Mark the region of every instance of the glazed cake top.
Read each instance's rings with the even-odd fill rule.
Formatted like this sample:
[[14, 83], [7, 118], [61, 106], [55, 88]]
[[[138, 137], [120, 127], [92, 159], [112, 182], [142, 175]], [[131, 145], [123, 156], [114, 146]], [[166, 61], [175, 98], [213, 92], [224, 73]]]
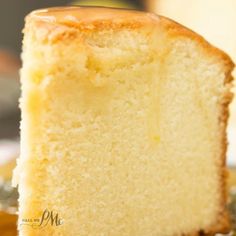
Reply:
[[151, 13], [133, 10], [99, 7], [85, 7], [73, 6], [69, 7], [56, 7], [36, 10], [30, 13], [26, 18], [26, 25], [24, 31], [26, 32], [28, 28], [31, 28], [32, 24], [38, 28], [49, 28], [52, 32], [55, 25], [57, 30], [61, 25], [64, 31], [68, 30], [65, 27], [65, 26], [71, 29], [79, 29], [80, 31], [107, 30], [117, 30], [124, 28], [137, 29], [141, 27], [147, 27], [152, 30], [154, 28], [161, 28], [171, 36], [181, 36], [188, 37], [194, 40], [205, 48], [207, 53], [214, 55], [225, 61], [225, 64], [231, 66], [233, 69], [233, 63], [229, 56], [222, 51], [214, 47], [207, 42], [201, 36], [179, 24], [165, 17]]

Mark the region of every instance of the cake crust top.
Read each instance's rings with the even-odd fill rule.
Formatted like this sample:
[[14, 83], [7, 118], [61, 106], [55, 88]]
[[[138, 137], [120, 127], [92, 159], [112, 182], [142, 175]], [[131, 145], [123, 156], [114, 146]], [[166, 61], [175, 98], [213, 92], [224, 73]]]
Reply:
[[208, 43], [203, 37], [182, 25], [174, 21], [163, 16], [159, 16], [153, 13], [144, 12], [135, 10], [120, 9], [103, 7], [86, 7], [73, 6], [69, 7], [57, 7], [35, 10], [26, 16], [26, 25], [24, 31], [25, 32], [32, 27], [31, 26], [36, 24], [36, 28], [44, 28], [51, 32], [54, 31], [55, 36], [55, 30], [59, 32], [73, 30], [86, 31], [109, 30], [118, 30], [124, 28], [137, 30], [137, 29], [145, 27], [158, 28], [162, 28], [168, 32], [169, 36], [173, 37], [180, 36], [187, 37], [195, 41], [205, 48], [207, 53], [217, 57], [218, 59], [223, 61], [226, 66], [232, 71], [234, 67], [234, 64], [229, 56], [224, 52]]
[[36, 10], [32, 12], [28, 15], [26, 19], [38, 20], [50, 23], [57, 23], [77, 28], [92, 29], [103, 27], [106, 28], [107, 26], [113, 28], [117, 28], [130, 27], [135, 28], [148, 23], [156, 23], [160, 20], [158, 16], [152, 13], [147, 13], [139, 11], [133, 10], [120, 9], [103, 7], [84, 7], [73, 6], [69, 7], [56, 7], [44, 9]]

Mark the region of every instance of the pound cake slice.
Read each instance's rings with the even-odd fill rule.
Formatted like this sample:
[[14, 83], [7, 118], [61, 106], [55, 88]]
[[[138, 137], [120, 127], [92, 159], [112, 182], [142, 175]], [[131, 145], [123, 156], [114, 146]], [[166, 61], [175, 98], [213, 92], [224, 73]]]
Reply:
[[207, 43], [204, 39], [182, 26], [167, 19], [150, 13], [104, 8], [89, 8], [69, 7], [48, 9], [35, 11], [27, 16], [23, 44], [23, 67], [21, 73], [22, 91], [21, 154], [18, 165], [19, 199], [19, 234], [23, 236], [33, 235], [96, 236], [169, 236], [213, 234], [217, 232], [228, 232], [229, 222], [226, 207], [225, 177], [226, 127], [228, 112], [228, 104], [231, 100], [230, 85], [233, 64], [227, 55]]

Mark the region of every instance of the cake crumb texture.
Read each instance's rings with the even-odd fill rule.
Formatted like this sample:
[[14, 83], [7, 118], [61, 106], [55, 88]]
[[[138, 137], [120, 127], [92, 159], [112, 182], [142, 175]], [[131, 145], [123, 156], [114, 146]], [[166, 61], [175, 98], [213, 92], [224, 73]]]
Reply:
[[[233, 64], [227, 55], [210, 45], [202, 38], [189, 30], [166, 18], [149, 13], [101, 8], [82, 8], [74, 7], [35, 11], [27, 16], [23, 46], [23, 67], [21, 73], [22, 92], [21, 105], [22, 114], [21, 131], [21, 154], [18, 166], [19, 172], [19, 234], [23, 236], [33, 235], [98, 236], [171, 236], [211, 234], [228, 231], [229, 225], [225, 195], [225, 173], [226, 129], [228, 105], [232, 97], [230, 92]], [[21, 225], [23, 219], [40, 218], [45, 209], [57, 212], [64, 224], [57, 226], [49, 224], [44, 227], [33, 227]]]

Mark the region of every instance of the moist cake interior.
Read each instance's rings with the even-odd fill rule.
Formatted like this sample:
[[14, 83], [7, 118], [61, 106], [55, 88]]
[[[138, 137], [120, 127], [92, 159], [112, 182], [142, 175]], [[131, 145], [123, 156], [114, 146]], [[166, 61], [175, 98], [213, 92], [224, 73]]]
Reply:
[[[194, 40], [187, 36], [170, 34], [161, 27], [155, 27], [151, 25], [136, 30], [124, 28], [81, 31], [76, 37], [57, 32], [63, 40], [53, 41], [42, 40], [38, 35], [43, 35], [43, 29], [38, 29], [26, 35], [23, 58], [24, 64], [22, 72], [23, 92], [21, 101], [22, 115], [22, 144], [21, 165], [25, 174], [21, 176], [20, 219], [40, 216], [43, 210], [48, 209], [58, 212], [63, 221], [63, 225], [56, 227], [49, 226], [42, 228], [40, 232], [59, 232], [63, 235], [157, 235], [168, 236], [186, 234], [210, 227], [218, 221], [218, 216], [224, 209], [222, 205], [223, 179], [222, 175], [224, 162], [222, 130], [223, 124], [221, 99], [225, 91], [225, 65], [219, 61], [219, 57], [211, 55], [206, 48], [202, 47]], [[22, 226], [21, 232], [36, 232]], [[66, 29], [70, 26], [60, 26]]]

